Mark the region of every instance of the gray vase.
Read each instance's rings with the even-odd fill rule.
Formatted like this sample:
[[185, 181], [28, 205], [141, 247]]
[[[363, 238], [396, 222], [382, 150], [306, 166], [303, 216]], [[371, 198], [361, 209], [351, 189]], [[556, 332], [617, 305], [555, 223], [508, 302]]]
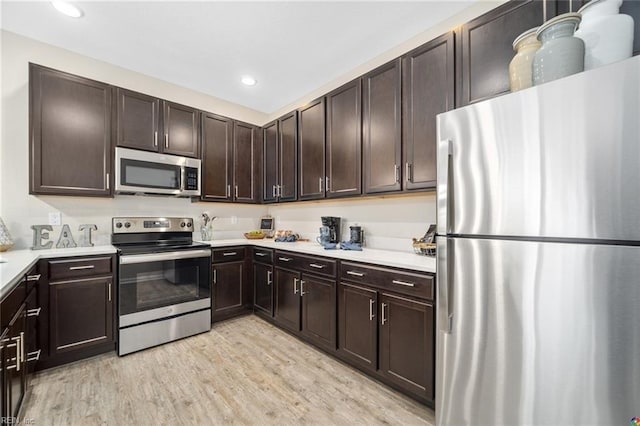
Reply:
[[584, 71], [584, 57], [585, 49], [583, 40], [573, 37], [582, 17], [576, 13], [567, 13], [558, 16], [544, 23], [537, 31], [537, 37], [543, 43], [535, 55], [533, 63], [533, 84], [538, 85], [580, 72]]

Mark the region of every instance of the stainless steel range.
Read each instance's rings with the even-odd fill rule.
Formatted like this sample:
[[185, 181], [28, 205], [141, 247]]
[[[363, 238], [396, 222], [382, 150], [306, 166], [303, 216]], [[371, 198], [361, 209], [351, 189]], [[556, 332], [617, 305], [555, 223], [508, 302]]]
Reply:
[[123, 355], [210, 330], [211, 320], [211, 250], [209, 245], [192, 242], [193, 218], [138, 217], [132, 218], [117, 217], [112, 219], [112, 244], [118, 248], [119, 256], [118, 289], [119, 321], [118, 354]]

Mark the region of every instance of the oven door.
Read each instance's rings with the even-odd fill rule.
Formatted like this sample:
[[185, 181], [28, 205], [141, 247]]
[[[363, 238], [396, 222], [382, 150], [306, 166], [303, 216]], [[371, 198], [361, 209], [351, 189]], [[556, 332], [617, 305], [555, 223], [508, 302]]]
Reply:
[[199, 249], [146, 254], [124, 255], [120, 256], [119, 275], [119, 306], [120, 328], [158, 319], [211, 308], [211, 250]]

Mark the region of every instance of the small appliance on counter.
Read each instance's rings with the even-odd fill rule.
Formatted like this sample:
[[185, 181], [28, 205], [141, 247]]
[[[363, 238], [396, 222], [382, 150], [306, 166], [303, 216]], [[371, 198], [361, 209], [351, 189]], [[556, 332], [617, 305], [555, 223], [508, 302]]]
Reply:
[[325, 216], [321, 217], [322, 227], [328, 227], [328, 241], [325, 242], [336, 244], [340, 242], [340, 237], [341, 229], [340, 225], [341, 217], [336, 217]]
[[364, 244], [364, 231], [361, 226], [357, 225], [354, 225], [349, 227], [350, 231], [350, 238], [349, 242], [352, 244], [358, 244], [361, 246], [365, 245]]
[[274, 234], [274, 219], [272, 216], [268, 215], [266, 216], [261, 218], [260, 225], [260, 230], [264, 233], [266, 238], [273, 238]]

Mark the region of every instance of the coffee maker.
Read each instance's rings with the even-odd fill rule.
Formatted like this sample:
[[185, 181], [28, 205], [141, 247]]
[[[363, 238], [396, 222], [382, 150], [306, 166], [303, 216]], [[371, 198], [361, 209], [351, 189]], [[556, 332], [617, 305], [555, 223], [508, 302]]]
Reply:
[[324, 216], [321, 217], [322, 225], [329, 228], [329, 243], [340, 243], [340, 223], [341, 217], [334, 217]]

